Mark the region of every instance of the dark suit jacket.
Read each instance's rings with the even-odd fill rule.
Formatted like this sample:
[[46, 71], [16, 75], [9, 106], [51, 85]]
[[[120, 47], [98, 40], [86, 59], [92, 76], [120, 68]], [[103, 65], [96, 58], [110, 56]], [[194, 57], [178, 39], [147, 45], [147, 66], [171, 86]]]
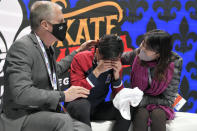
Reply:
[[[50, 81], [42, 52], [37, 40], [35, 34], [31, 33], [14, 42], [8, 51], [4, 67], [4, 75], [5, 81], [4, 90], [5, 88], [3, 99], [3, 112], [7, 118], [14, 120], [20, 119], [24, 117], [33, 112], [42, 110], [47, 111], [56, 111], [59, 102], [60, 96], [59, 91], [53, 91], [53, 88], [51, 86]], [[55, 69], [58, 76], [61, 73], [65, 73], [69, 68], [74, 55], [76, 54], [76, 50], [74, 52], [67, 56], [58, 63], [55, 62], [56, 60], [55, 55], [53, 55], [53, 60], [55, 65]]]

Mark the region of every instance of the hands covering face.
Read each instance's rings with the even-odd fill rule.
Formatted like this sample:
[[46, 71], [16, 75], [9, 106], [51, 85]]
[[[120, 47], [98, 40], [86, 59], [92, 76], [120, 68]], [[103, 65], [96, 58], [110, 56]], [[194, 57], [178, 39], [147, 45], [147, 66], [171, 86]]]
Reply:
[[120, 76], [119, 77], [120, 73], [121, 68], [122, 70], [122, 65], [120, 59], [118, 60], [114, 60], [116, 61], [112, 60], [112, 64], [114, 79], [117, 80], [118, 80]]
[[119, 79], [119, 73], [122, 67], [122, 65], [119, 57], [118, 59], [110, 60], [99, 60], [98, 64], [94, 71], [93, 70], [94, 75], [98, 78], [100, 74], [101, 74], [111, 69], [113, 69], [113, 73], [114, 77], [115, 80]]

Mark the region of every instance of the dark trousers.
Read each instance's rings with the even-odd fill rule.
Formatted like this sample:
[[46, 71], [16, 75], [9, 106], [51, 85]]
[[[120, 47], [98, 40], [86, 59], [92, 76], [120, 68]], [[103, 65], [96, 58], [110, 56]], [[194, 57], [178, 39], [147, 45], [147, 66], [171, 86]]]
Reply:
[[67, 106], [67, 110], [68, 112], [71, 116], [72, 117], [90, 126], [91, 126], [91, 121], [104, 120], [115, 120], [115, 123], [112, 130], [115, 131], [128, 131], [129, 127], [131, 123], [132, 122], [124, 119], [123, 119], [119, 111], [114, 107], [112, 102], [103, 102], [97, 106], [92, 108], [90, 102], [86, 99], [77, 99], [77, 100], [70, 102]]
[[156, 109], [151, 112], [150, 112], [145, 108], [136, 108], [134, 112], [133, 125], [133, 131], [148, 131], [148, 121], [149, 117], [152, 121], [152, 122], [150, 126], [151, 127], [151, 131], [166, 131], [166, 116], [165, 111], [164, 111], [161, 109]]

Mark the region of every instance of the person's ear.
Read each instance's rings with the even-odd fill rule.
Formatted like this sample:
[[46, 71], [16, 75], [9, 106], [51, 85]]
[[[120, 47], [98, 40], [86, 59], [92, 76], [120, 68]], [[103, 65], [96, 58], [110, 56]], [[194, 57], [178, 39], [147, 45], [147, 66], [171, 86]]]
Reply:
[[46, 20], [42, 20], [40, 24], [40, 26], [46, 30], [49, 30], [49, 26], [50, 27], [48, 22]]

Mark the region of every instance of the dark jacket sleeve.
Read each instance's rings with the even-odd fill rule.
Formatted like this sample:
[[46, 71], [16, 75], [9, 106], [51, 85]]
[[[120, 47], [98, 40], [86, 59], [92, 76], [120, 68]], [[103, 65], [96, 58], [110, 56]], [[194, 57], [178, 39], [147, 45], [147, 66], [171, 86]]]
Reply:
[[133, 50], [135, 51], [125, 52], [123, 53], [121, 57], [121, 59], [122, 65], [132, 65], [133, 62], [136, 55], [137, 49]]
[[59, 76], [67, 72], [71, 65], [71, 63], [73, 59], [73, 58], [77, 53], [78, 52], [74, 51], [73, 52], [65, 57], [66, 58], [61, 59], [61, 61], [59, 62], [57, 62], [57, 72], [58, 76]]
[[172, 107], [173, 104], [178, 92], [178, 88], [180, 81], [181, 72], [182, 68], [182, 58], [180, 57], [174, 61], [174, 72], [173, 77], [170, 83], [166, 89], [161, 95], [155, 96], [150, 96], [145, 94], [143, 97], [143, 98], [140, 104], [138, 105], [141, 106], [145, 106], [149, 104], [163, 105], [166, 106]]
[[60, 97], [59, 91], [47, 90], [43, 89], [39, 89], [33, 81], [32, 79], [32, 75], [33, 69], [32, 71], [32, 66], [34, 62], [33, 58], [30, 52], [32, 52], [30, 47], [24, 42], [20, 41], [16, 41], [12, 46], [9, 51], [7, 55], [5, 64], [4, 68], [5, 78], [5, 87], [9, 89], [4, 89], [10, 91], [12, 99], [18, 104], [31, 107], [38, 107], [46, 106], [50, 109], [55, 110], [58, 104]]

